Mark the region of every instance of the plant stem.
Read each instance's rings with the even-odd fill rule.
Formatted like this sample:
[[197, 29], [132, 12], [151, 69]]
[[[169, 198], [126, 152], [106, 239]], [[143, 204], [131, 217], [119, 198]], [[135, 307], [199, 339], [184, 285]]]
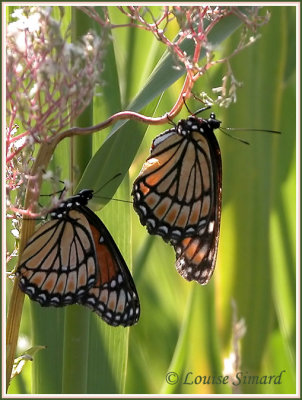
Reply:
[[[7, 319], [7, 353], [6, 376], [6, 390], [8, 390], [15, 356], [20, 325], [24, 300], [24, 294], [19, 288], [19, 278], [15, 278], [12, 294], [10, 301]], [[39, 190], [32, 191], [34, 183], [36, 185], [35, 189], [40, 188], [43, 170], [45, 170], [49, 162], [57, 143], [56, 139], [49, 143], [43, 143], [40, 148], [32, 168], [31, 175], [34, 176], [38, 175], [37, 182], [29, 181], [26, 193], [24, 209], [26, 209], [33, 204], [36, 199], [39, 195]], [[21, 254], [29, 238], [33, 234], [35, 227], [35, 220], [28, 220], [24, 219], [22, 223], [20, 243], [20, 250], [19, 254]]]

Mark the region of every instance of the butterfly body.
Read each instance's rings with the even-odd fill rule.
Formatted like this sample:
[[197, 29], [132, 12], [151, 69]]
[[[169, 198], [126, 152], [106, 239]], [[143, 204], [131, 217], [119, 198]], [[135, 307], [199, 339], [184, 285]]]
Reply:
[[198, 118], [193, 115], [186, 119], [180, 121], [175, 127], [164, 132], [155, 138], [152, 144], [151, 153], [134, 183], [132, 193], [134, 201], [134, 208], [140, 218], [141, 223], [147, 227], [149, 233], [159, 235], [174, 246], [176, 253], [176, 267], [179, 273], [187, 280], [195, 280], [202, 284], [207, 283], [211, 276], [215, 265], [218, 243], [221, 207], [221, 194], [222, 178], [220, 149], [213, 130], [219, 128], [220, 123], [212, 112], [209, 119]]
[[96, 214], [87, 207], [88, 201], [93, 197], [93, 191], [85, 189], [64, 201], [50, 214], [51, 219], [39, 228], [30, 239], [22, 253], [17, 273], [20, 288], [33, 300], [37, 301], [43, 306], [54, 306], [58, 307], [78, 303], [90, 308], [109, 324], [115, 326], [121, 325], [126, 326], [132, 325], [138, 321], [140, 312], [139, 301], [134, 282], [125, 262], [108, 230]]

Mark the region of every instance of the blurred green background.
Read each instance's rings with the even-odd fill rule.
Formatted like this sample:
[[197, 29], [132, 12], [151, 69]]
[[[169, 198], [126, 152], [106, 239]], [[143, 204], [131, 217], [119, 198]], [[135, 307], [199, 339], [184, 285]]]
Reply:
[[[239, 136], [249, 142], [249, 147], [216, 131], [221, 148], [223, 167], [223, 200], [218, 260], [212, 280], [204, 287], [181, 278], [174, 267], [175, 257], [173, 249], [160, 238], [149, 236], [130, 204], [111, 201], [98, 214], [109, 229], [132, 271], [141, 302], [141, 317], [139, 323], [130, 329], [107, 327], [96, 315], [79, 306], [58, 309], [43, 309], [26, 298], [20, 333], [19, 352], [33, 345], [47, 345], [47, 349], [39, 351], [33, 363], [27, 363], [21, 374], [12, 381], [9, 393], [62, 393], [66, 372], [66, 344], [75, 339], [69, 336], [68, 315], [84, 313], [87, 319], [86, 343], [79, 342], [72, 348], [87, 352], [87, 364], [75, 364], [81, 376], [85, 375], [85, 393], [198, 394], [229, 394], [233, 392], [253, 394], [293, 394], [296, 390], [296, 328], [295, 324], [296, 302], [295, 258], [296, 242], [296, 84], [295, 75], [296, 7], [276, 7], [263, 8], [271, 13], [270, 22], [261, 28], [261, 39], [230, 60], [233, 72], [242, 85], [237, 91], [237, 102], [226, 109], [213, 106], [213, 110], [223, 126], [281, 130], [281, 135], [259, 132], [236, 132], [234, 136]], [[129, 105], [148, 116], [161, 116], [171, 109], [181, 89], [184, 77], [167, 86], [171, 71], [171, 60], [164, 60], [154, 73], [156, 85], [144, 85], [166, 49], [150, 33], [134, 28], [112, 30], [113, 40], [108, 45], [102, 94], [96, 98], [84, 124], [99, 123], [115, 112], [129, 109]], [[152, 139], [170, 126], [148, 126], [130, 120], [115, 132], [88, 165], [78, 187], [96, 188], [120, 171], [125, 178], [113, 197], [131, 201], [131, 185], [148, 155]], [[232, 386], [219, 384], [183, 384], [186, 374], [192, 371], [191, 377], [228, 375], [223, 365], [234, 351], [232, 339], [233, 300], [237, 304], [237, 317], [245, 320], [246, 333], [239, 344], [241, 355], [239, 370], [245, 375], [278, 375], [284, 369], [281, 384]], [[226, 71], [226, 65], [217, 65], [201, 78], [194, 88], [194, 93], [205, 92], [212, 97], [211, 88], [221, 86], [221, 80]], [[63, 180], [70, 175], [69, 164], [64, 155], [71, 150], [68, 138], [58, 146], [50, 168], [61, 167]], [[229, 38], [227, 33], [214, 53], [216, 58], [230, 54], [240, 39], [240, 27]], [[111, 129], [107, 129], [88, 139], [92, 154], [98, 150]], [[79, 12], [73, 22], [76, 27], [98, 29], [93, 21]], [[116, 24], [126, 20], [115, 7], [109, 6], [109, 15]], [[178, 383], [170, 386], [165, 379], [168, 372], [176, 372], [180, 378]], [[172, 39], [177, 33], [179, 28], [176, 22], [169, 28]], [[66, 25], [74, 11], [65, 6]], [[201, 104], [191, 99], [188, 104], [193, 111]], [[9, 280], [7, 294], [8, 303], [12, 284]], [[184, 108], [179, 118], [189, 115]], [[84, 145], [79, 140], [80, 156]], [[65, 379], [76, 380], [76, 374]], [[162, 93], [155, 91], [162, 86]], [[154, 13], [159, 9], [151, 6]], [[87, 150], [86, 159], [91, 160]]]

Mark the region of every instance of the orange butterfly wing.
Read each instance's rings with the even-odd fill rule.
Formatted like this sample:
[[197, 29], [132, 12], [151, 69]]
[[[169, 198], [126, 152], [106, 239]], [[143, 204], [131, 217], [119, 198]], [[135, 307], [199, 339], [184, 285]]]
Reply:
[[115, 326], [121, 325], [128, 326], [135, 324], [138, 320], [140, 315], [140, 306], [138, 296], [133, 279], [119, 250], [109, 232], [98, 216], [85, 206], [85, 215], [89, 222], [95, 243], [97, 258], [99, 269], [98, 279], [94, 286], [79, 300], [79, 303], [87, 306], [97, 313], [99, 316], [109, 324]]
[[47, 222], [38, 229], [30, 239], [21, 255], [20, 264], [15, 275], [20, 276], [19, 285], [22, 291], [29, 295], [31, 299], [37, 301], [43, 306], [62, 306], [76, 303], [83, 293], [95, 283], [97, 279], [97, 262], [94, 243], [92, 237], [90, 227], [85, 217], [75, 210], [69, 211], [69, 218], [55, 219]]
[[149, 234], [158, 234], [173, 245], [176, 251], [176, 267], [179, 273], [187, 280], [195, 280], [202, 284], [207, 283], [213, 272], [216, 260], [219, 235], [221, 208], [222, 174], [220, 149], [213, 130], [219, 127], [220, 121], [216, 120], [213, 113], [208, 121], [192, 116], [185, 120], [180, 121], [176, 127], [166, 131], [154, 139], [150, 155], [144, 164], [140, 173], [134, 182], [132, 191], [134, 208], [140, 218], [141, 223], [147, 226]]

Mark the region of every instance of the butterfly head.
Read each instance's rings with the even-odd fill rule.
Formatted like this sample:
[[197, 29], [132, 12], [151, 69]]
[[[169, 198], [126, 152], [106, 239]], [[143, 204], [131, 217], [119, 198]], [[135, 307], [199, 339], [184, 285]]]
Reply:
[[83, 189], [75, 196], [81, 201], [79, 202], [83, 205], [85, 205], [89, 202], [88, 201], [92, 199], [94, 190], [89, 189]]
[[199, 118], [193, 115], [186, 119], [181, 120], [177, 125], [177, 132], [179, 135], [186, 136], [190, 135], [193, 132], [201, 132], [199, 133], [203, 134], [207, 133], [210, 129], [211, 133], [214, 129], [218, 129], [220, 127], [221, 121], [217, 120], [215, 114], [211, 113], [209, 119], [205, 119]]
[[216, 114], [212, 113], [211, 112], [210, 117], [207, 121], [208, 125], [214, 130], [214, 129], [218, 129], [220, 127], [221, 121], [217, 120], [215, 115]]

